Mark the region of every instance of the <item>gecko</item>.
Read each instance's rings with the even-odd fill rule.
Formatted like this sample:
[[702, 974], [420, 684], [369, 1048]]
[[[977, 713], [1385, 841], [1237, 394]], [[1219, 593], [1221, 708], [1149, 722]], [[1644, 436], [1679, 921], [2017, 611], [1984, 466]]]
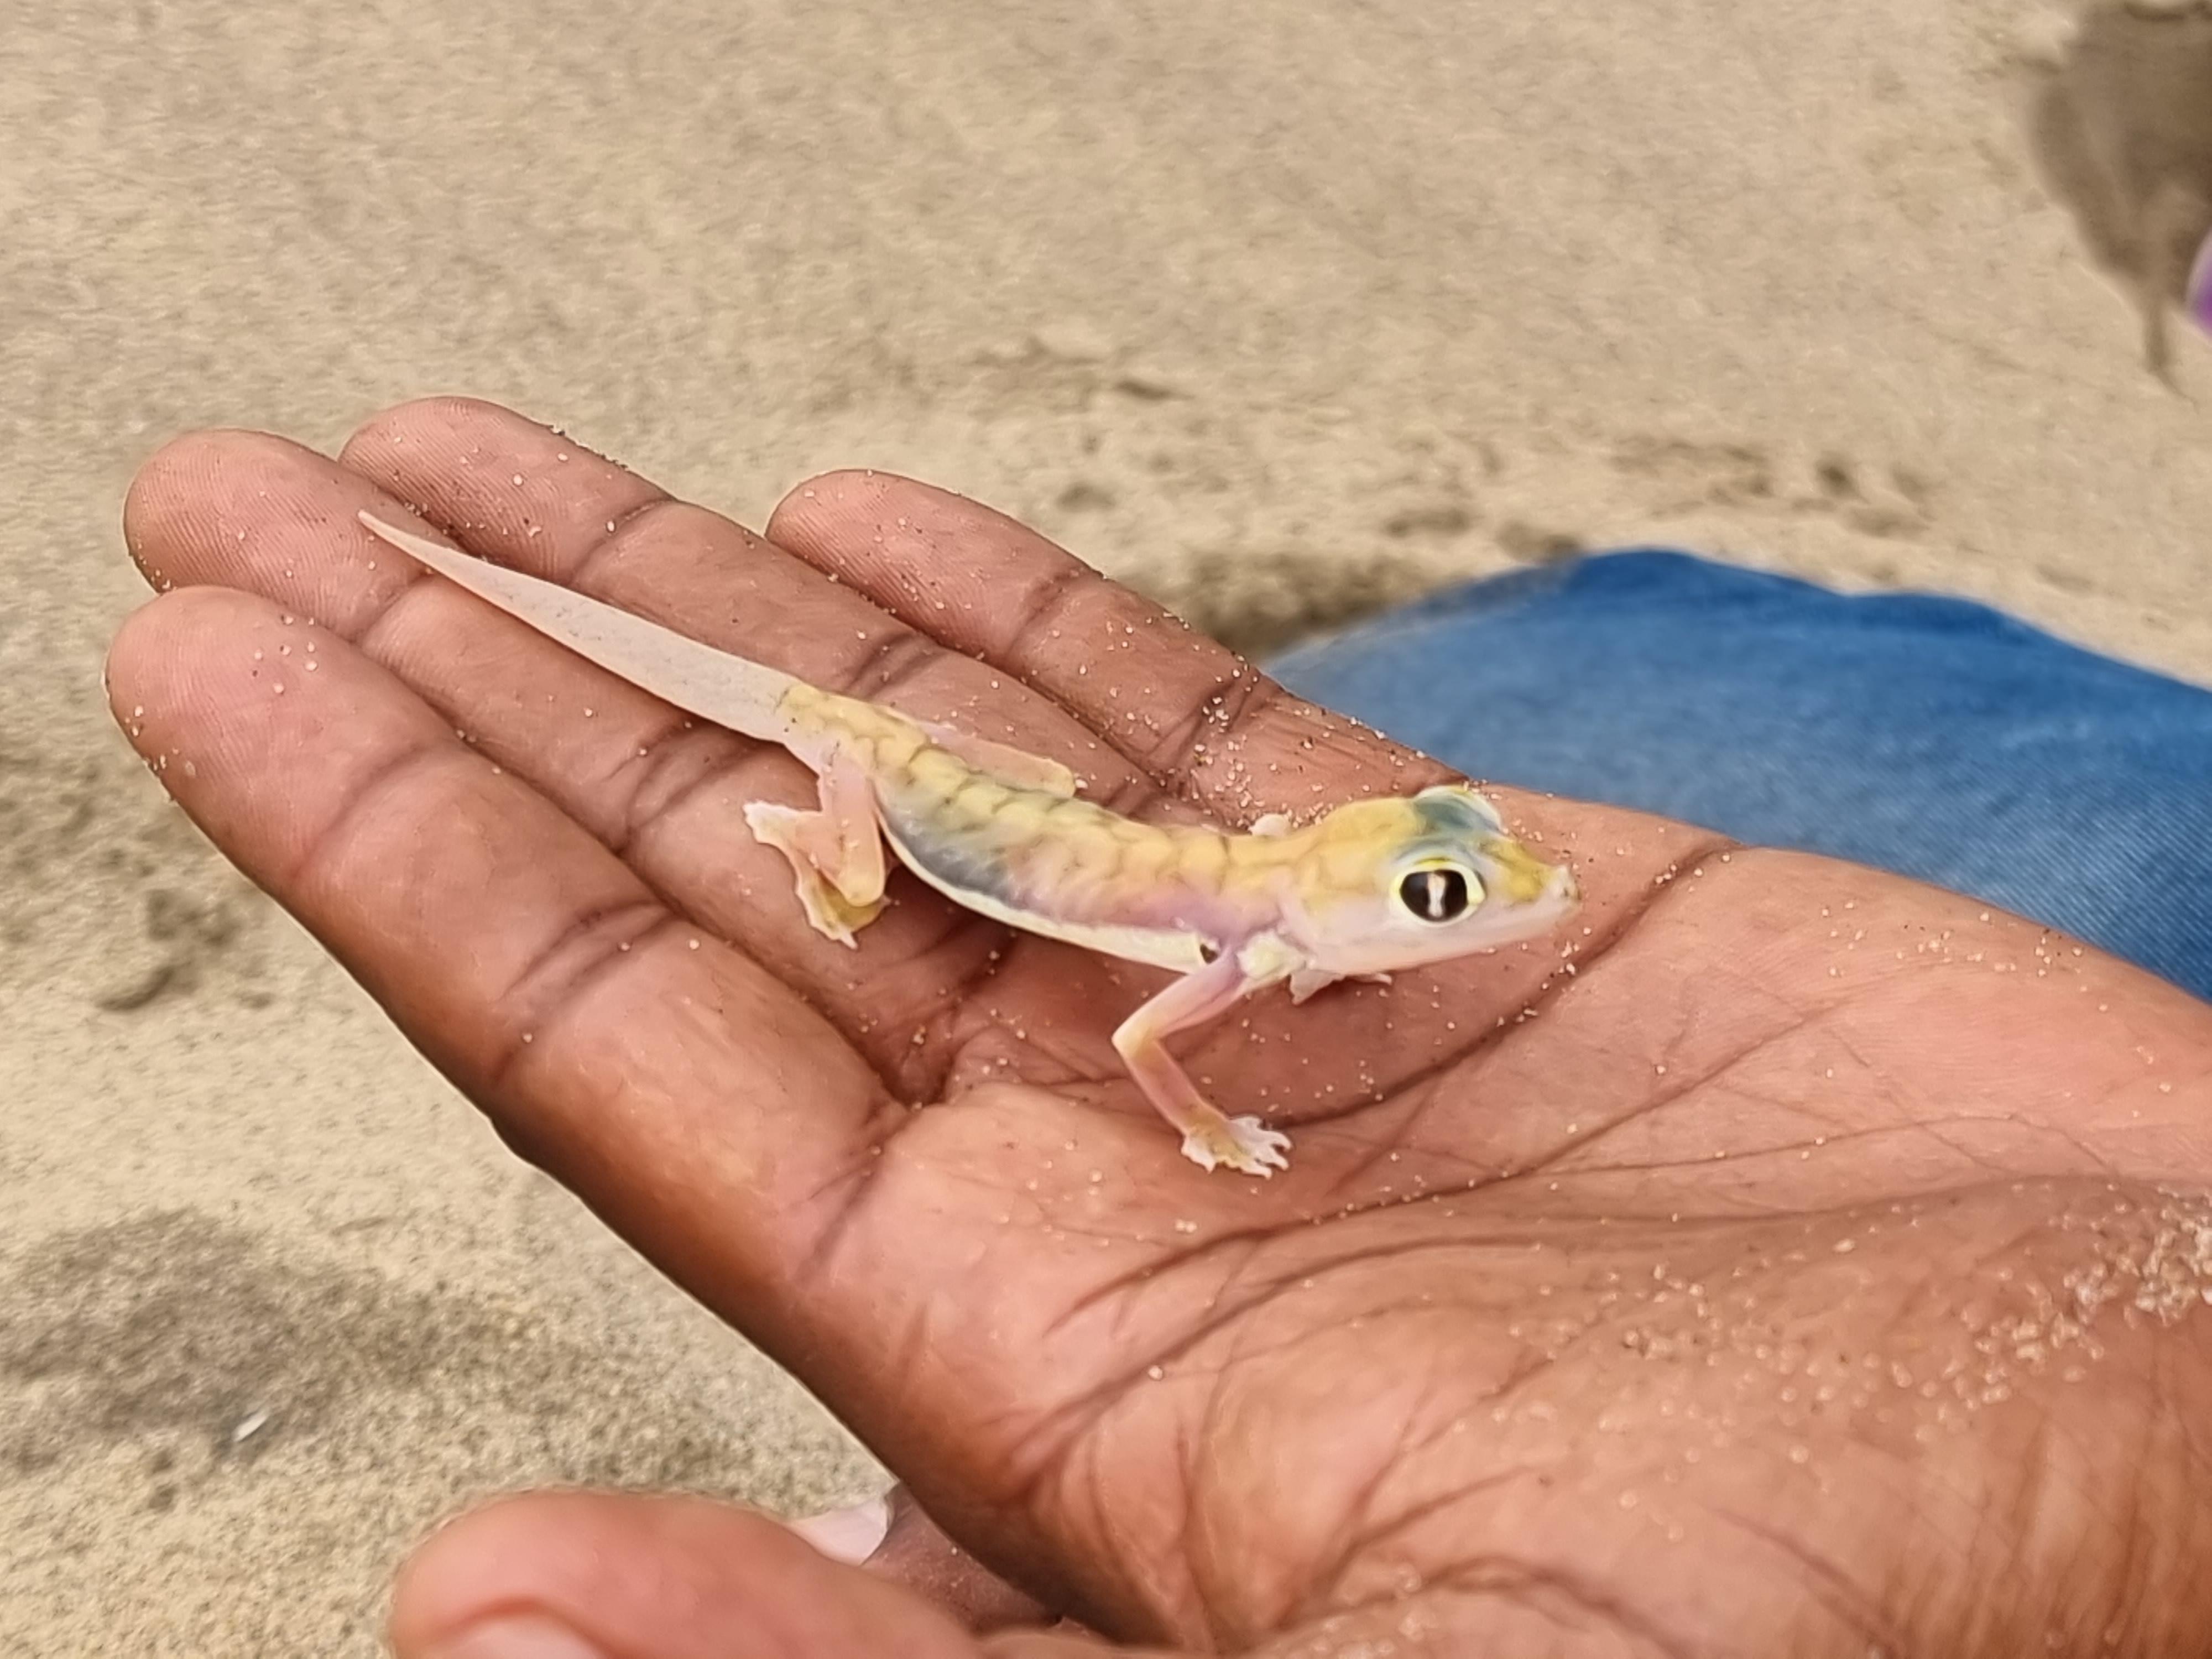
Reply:
[[744, 808], [752, 836], [787, 860], [805, 918], [816, 932], [848, 947], [886, 905], [886, 847], [919, 880], [968, 909], [1014, 928], [1177, 975], [1118, 1025], [1110, 1040], [1132, 1081], [1176, 1131], [1193, 1163], [1262, 1177], [1287, 1165], [1288, 1137], [1253, 1115], [1229, 1116], [1205, 1097], [1166, 1048], [1168, 1037], [1215, 1019], [1251, 994], [1279, 983], [1299, 1003], [1340, 978], [1376, 978], [1542, 934], [1561, 921], [1580, 901], [1574, 874], [1510, 835], [1497, 809], [1469, 784], [1450, 783], [1336, 805], [1304, 827], [1271, 812], [1240, 833], [1198, 825], [1146, 824], [1080, 798], [1078, 777], [1058, 762], [870, 702], [828, 690], [552, 582], [447, 548], [361, 512], [360, 521], [379, 538], [582, 657], [688, 714], [787, 750], [817, 775], [817, 804], [811, 810], [762, 800]]

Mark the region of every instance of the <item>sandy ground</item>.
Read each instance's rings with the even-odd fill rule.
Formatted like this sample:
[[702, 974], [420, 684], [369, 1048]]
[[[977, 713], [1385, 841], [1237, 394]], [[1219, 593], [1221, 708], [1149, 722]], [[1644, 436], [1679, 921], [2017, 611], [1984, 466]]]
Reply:
[[411, 1535], [472, 1493], [559, 1479], [685, 1484], [797, 1510], [866, 1489], [872, 1468], [807, 1399], [513, 1159], [310, 943], [185, 828], [109, 728], [97, 691], [106, 636], [141, 594], [116, 531], [126, 479], [162, 438], [210, 422], [271, 427], [329, 447], [380, 404], [435, 390], [510, 400], [701, 499], [752, 520], [809, 470], [857, 462], [919, 472], [1032, 518], [1102, 566], [1257, 643], [1382, 598], [1577, 546], [1662, 538], [1856, 586], [1928, 585], [1996, 599], [2069, 635], [2212, 684], [2210, 353], [2182, 340], [2174, 392], [2143, 371], [2136, 318], [2038, 185], [2022, 122], [2022, 49], [2048, 51], [2057, 25], [2004, 0], [1650, 1], [1604, 10], [1402, 0], [799, 3], [315, 7], [64, 3], [13, 9], [0, 43], [0, 1654], [371, 1653], [390, 1566]]

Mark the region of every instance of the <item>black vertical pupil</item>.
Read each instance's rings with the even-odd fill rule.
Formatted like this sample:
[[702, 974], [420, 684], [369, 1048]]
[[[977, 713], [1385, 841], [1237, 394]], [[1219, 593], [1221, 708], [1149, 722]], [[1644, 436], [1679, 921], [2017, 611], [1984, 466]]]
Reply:
[[1469, 890], [1466, 877], [1455, 868], [1415, 871], [1401, 879], [1399, 896], [1415, 916], [1434, 922], [1449, 922], [1465, 913], [1469, 905]]

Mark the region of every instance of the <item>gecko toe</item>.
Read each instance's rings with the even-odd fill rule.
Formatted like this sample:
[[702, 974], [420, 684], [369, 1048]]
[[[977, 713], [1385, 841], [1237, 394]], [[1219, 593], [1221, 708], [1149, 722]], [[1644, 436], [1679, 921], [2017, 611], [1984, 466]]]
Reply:
[[1248, 1115], [1233, 1118], [1217, 1116], [1193, 1126], [1184, 1135], [1182, 1154], [1207, 1171], [1221, 1166], [1239, 1173], [1266, 1179], [1277, 1169], [1287, 1169], [1288, 1136], [1265, 1127], [1256, 1117]]

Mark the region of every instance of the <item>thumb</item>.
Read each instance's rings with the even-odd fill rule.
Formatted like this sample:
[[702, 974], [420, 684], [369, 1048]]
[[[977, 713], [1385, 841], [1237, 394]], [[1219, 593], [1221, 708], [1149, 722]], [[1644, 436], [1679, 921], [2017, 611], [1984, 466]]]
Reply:
[[1021, 1650], [986, 1647], [918, 1595], [863, 1571], [833, 1561], [770, 1518], [699, 1499], [574, 1492], [538, 1494], [501, 1501], [453, 1521], [427, 1540], [401, 1571], [394, 1592], [389, 1636], [398, 1659], [727, 1659], [738, 1653], [763, 1659], [975, 1659]]

